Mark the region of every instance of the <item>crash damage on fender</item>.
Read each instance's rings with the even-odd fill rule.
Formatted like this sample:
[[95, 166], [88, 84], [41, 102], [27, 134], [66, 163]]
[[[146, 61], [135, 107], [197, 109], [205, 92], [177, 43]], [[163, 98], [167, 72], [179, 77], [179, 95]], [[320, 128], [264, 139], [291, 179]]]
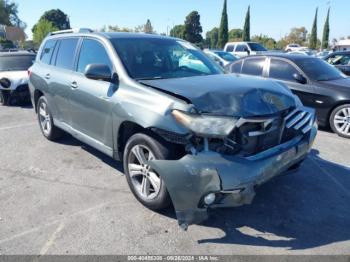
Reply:
[[194, 77], [190, 79], [148, 80], [141, 83], [183, 99], [192, 106], [188, 113], [174, 108], [171, 113], [178, 124], [187, 129], [189, 134], [181, 135], [154, 128], [163, 138], [173, 143], [183, 144], [186, 149], [187, 154], [176, 160], [155, 160], [149, 161], [150, 166], [163, 178], [175, 208], [179, 225], [185, 229], [191, 224], [200, 222], [208, 218], [207, 208], [233, 207], [251, 203], [255, 195], [254, 188], [297, 165], [305, 159], [312, 145], [317, 133], [317, 125], [314, 110], [303, 106], [298, 99], [283, 85], [268, 80], [264, 81], [249, 77], [241, 77], [230, 75], [216, 75], [205, 77]]

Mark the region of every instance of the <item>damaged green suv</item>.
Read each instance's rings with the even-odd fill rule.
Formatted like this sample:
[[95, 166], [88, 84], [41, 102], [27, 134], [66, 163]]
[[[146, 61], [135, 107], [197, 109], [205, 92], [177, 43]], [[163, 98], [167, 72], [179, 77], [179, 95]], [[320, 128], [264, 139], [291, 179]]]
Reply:
[[115, 159], [123, 161], [126, 178], [132, 192], [141, 203], [150, 209], [159, 210], [173, 204], [179, 224], [184, 228], [193, 223], [198, 223], [207, 218], [207, 208], [232, 207], [250, 203], [254, 196], [254, 188], [279, 174], [297, 166], [306, 158], [317, 132], [317, 126], [314, 111], [303, 106], [287, 87], [279, 83], [267, 80], [224, 74], [219, 67], [199, 50], [184, 40], [155, 35], [122, 33], [96, 33], [86, 29], [54, 32], [46, 38], [29, 73], [30, 77], [29, 83], [32, 101], [37, 114], [39, 125], [44, 136], [50, 140], [57, 139], [64, 131]]

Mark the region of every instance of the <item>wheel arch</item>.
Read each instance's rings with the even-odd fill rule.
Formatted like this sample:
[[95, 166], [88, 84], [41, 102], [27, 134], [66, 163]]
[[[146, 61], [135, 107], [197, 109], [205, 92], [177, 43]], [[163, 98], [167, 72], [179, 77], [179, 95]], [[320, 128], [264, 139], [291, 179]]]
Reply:
[[37, 112], [37, 105], [38, 101], [41, 96], [44, 96], [44, 94], [41, 90], [37, 89], [35, 89], [34, 94], [34, 106], [33, 104], [36, 114]]

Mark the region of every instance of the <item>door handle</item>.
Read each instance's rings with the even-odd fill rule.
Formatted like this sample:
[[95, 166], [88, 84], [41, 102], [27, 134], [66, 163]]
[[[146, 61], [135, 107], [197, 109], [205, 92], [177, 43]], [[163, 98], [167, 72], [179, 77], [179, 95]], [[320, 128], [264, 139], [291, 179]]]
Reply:
[[78, 85], [76, 81], [74, 81], [71, 83], [71, 87], [75, 89], [78, 88]]
[[48, 72], [45, 76], [45, 79], [50, 79], [51, 77], [49, 73]]

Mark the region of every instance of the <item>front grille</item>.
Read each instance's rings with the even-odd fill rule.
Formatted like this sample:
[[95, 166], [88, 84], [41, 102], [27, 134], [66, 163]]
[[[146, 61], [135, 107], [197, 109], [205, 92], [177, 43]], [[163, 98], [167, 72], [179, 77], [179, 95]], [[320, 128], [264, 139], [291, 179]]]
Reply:
[[298, 108], [294, 110], [289, 114], [287, 116], [285, 119], [286, 123], [286, 128], [288, 129], [292, 129], [292, 128], [296, 131], [300, 131], [304, 134], [311, 130], [312, 127], [314, 122], [314, 113], [311, 109], [307, 108]]
[[266, 118], [242, 119], [238, 122], [237, 128], [231, 135], [229, 139], [237, 142], [241, 150], [241, 155], [246, 156], [250, 156], [266, 150], [288, 141], [301, 134], [304, 134], [310, 131], [314, 122], [314, 111], [311, 109], [302, 107], [291, 111], [280, 114], [282, 115]]
[[29, 90], [28, 84], [22, 84], [24, 85], [19, 85], [16, 89], [17, 92], [28, 92]]

